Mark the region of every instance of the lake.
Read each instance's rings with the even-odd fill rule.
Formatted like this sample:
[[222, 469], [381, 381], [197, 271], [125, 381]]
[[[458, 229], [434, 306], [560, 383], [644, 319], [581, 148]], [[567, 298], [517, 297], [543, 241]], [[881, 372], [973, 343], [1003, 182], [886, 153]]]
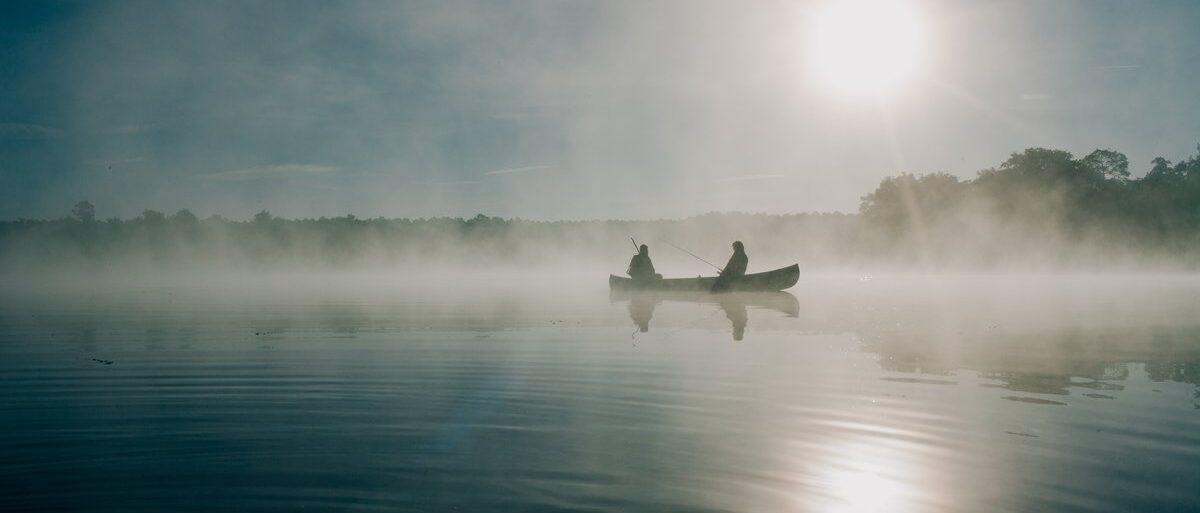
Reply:
[[446, 289], [386, 275], [303, 279], [225, 278], [164, 285], [7, 287], [0, 296], [0, 423], [0, 479], [5, 511], [687, 511], [691, 512], [1200, 511], [1200, 278], [1185, 276], [805, 276], [789, 293], [718, 296], [610, 295], [602, 278], [560, 277], [531, 281], [492, 279]]

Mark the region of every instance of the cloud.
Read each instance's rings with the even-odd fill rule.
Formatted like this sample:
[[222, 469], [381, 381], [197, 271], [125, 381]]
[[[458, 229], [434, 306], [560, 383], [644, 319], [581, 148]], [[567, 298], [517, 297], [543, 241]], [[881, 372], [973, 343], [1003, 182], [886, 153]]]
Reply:
[[93, 165], [110, 168], [115, 165], [145, 161], [146, 157], [141, 156], [134, 157], [115, 159], [110, 160], [98, 159], [88, 162]]
[[784, 175], [780, 174], [757, 174], [755, 175], [745, 175], [722, 178], [714, 181], [717, 183], [725, 183], [745, 181], [768, 180], [784, 178]]
[[506, 113], [497, 113], [492, 116], [493, 119], [507, 121], [522, 121], [540, 118], [539, 114], [527, 112], [508, 112]]
[[1051, 99], [1052, 97], [1049, 93], [1033, 92], [1029, 92], [1021, 95], [1021, 100], [1026, 101], [1045, 101]]
[[209, 178], [218, 180], [235, 181], [241, 181], [265, 179], [274, 179], [300, 177], [309, 177], [323, 175], [340, 171], [338, 167], [313, 164], [282, 164], [232, 170], [206, 175]]
[[143, 124], [129, 124], [107, 127], [96, 132], [102, 135], [130, 135], [144, 133], [158, 129], [159, 125], [155, 123], [145, 123]]
[[33, 140], [57, 138], [62, 135], [63, 131], [56, 128], [43, 125], [22, 123], [0, 123], [0, 139]]
[[531, 166], [515, 168], [495, 170], [484, 173], [486, 175], [500, 175], [535, 171], [553, 168], [555, 166], [549, 165], [534, 165], [536, 166]]

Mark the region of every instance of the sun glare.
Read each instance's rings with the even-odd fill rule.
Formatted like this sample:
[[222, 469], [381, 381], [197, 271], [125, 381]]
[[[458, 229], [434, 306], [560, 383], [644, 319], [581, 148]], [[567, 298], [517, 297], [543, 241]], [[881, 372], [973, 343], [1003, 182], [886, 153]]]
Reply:
[[860, 94], [881, 94], [894, 90], [911, 78], [921, 64], [922, 50], [921, 32], [916, 14], [910, 3], [904, 0], [832, 0], [816, 15], [811, 60], [813, 74], [825, 85], [837, 92]]
[[910, 448], [898, 443], [867, 439], [858, 441], [835, 443], [831, 446], [834, 450], [830, 454], [837, 456], [820, 467], [822, 471], [817, 480], [823, 492], [818, 500], [807, 508], [828, 513], [870, 513], [877, 512], [904, 513], [917, 510], [917, 506], [925, 499], [921, 482], [924, 472], [910, 457], [914, 456]]

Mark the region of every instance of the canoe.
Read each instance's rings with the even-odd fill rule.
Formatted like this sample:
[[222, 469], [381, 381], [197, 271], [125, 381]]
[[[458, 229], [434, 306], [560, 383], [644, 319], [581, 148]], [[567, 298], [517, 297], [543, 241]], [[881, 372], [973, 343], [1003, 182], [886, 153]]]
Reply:
[[[679, 278], [655, 280], [642, 280], [636, 281], [630, 278], [610, 275], [609, 281], [610, 289], [615, 290], [650, 290], [673, 291], [699, 291], [706, 292], [711, 291], [718, 277]], [[792, 287], [797, 283], [799, 276], [799, 268], [797, 263], [787, 267], [765, 272], [744, 275], [729, 282], [729, 291], [779, 291]]]

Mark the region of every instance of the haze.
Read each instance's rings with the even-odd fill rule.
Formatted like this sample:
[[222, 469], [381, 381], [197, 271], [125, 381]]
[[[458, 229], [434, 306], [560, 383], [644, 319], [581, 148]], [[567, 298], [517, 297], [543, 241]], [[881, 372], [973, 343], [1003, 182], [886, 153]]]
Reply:
[[1193, 0], [955, 0], [385, 2], [381, 1], [9, 1], [0, 7], [0, 376], [0, 493], [6, 511], [360, 511], [1057, 512], [1200, 511], [1200, 101], [1200, 2]]
[[1188, 1], [1105, 1], [919, 1], [907, 3], [921, 32], [921, 61], [904, 80], [867, 96], [831, 90], [811, 66], [814, 30], [824, 2], [531, 2], [527, 3], [133, 2], [11, 3], [0, 9], [0, 219], [61, 217], [80, 199], [95, 203], [98, 218], [138, 216], [144, 209], [246, 218], [263, 209], [284, 217], [410, 217], [487, 215], [539, 219], [618, 219], [679, 218], [712, 211], [789, 212], [852, 212], [882, 178], [902, 172], [947, 172], [965, 179], [1028, 147], [1048, 147], [1083, 155], [1097, 148], [1116, 148], [1128, 154], [1134, 176], [1148, 172], [1152, 157], [1185, 158], [1195, 146], [1200, 122], [1194, 87], [1200, 80], [1199, 4]]

